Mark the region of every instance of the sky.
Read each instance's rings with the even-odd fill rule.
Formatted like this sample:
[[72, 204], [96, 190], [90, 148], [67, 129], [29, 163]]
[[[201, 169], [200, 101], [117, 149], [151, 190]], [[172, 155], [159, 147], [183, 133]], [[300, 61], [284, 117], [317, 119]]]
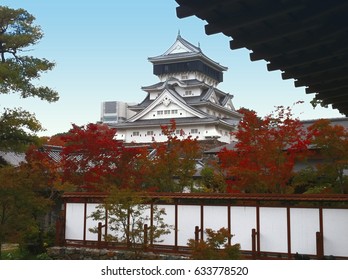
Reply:
[[179, 31], [183, 38], [195, 45], [199, 44], [204, 54], [228, 68], [224, 75], [224, 81], [218, 85], [219, 89], [233, 95], [233, 102], [236, 109], [243, 107], [255, 110], [259, 116], [264, 116], [274, 111], [276, 105], [291, 106], [298, 101], [305, 101], [293, 109], [294, 116], [302, 120], [325, 118], [345, 117], [335, 109], [318, 107], [314, 109], [310, 103], [315, 94], [305, 94], [305, 87], [295, 88], [293, 79], [282, 80], [280, 71], [267, 72], [266, 61], [251, 62], [249, 56], [250, 51], [246, 49], [232, 50], [229, 47], [230, 38], [222, 34], [206, 35], [204, 31], [205, 22], [195, 16], [179, 19], [176, 14], [177, 3], [173, 0], [153, 0], [143, 1], [137, 0], [119, 1], [111, 0], [85, 1], [61, 0], [0, 0], [0, 5], [12, 8], [23, 8], [36, 17], [35, 24], [41, 26], [44, 36], [38, 44], [30, 48], [25, 54], [40, 58], [45, 58], [57, 64], [53, 70], [44, 74], [36, 83], [53, 88], [59, 93], [60, 100], [52, 104], [37, 98], [20, 98], [18, 94], [0, 95], [0, 108], [20, 107], [34, 113], [46, 130], [38, 134], [42, 136], [49, 136], [70, 130], [72, 124], [83, 125], [100, 121], [101, 105], [102, 101], [119, 101], [139, 103], [147, 96], [141, 87], [156, 84], [159, 80], [152, 72], [152, 65], [147, 58], [163, 54], [175, 41]]

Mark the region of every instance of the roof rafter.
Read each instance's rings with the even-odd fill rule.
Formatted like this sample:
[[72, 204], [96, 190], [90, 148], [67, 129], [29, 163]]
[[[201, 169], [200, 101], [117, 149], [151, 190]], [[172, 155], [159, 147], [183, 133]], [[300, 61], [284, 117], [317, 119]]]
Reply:
[[231, 38], [230, 49], [236, 49], [245, 47], [251, 50], [250, 57], [251, 61], [262, 59], [268, 61], [267, 67], [268, 71], [281, 70], [283, 79], [295, 79], [295, 86], [306, 86], [306, 93], [316, 93], [317, 98], [331, 104], [342, 113], [348, 115], [348, 96], [347, 92], [348, 76], [348, 1], [342, 0], [319, 1], [315, 0], [285, 0], [281, 1], [263, 0], [220, 0], [216, 1], [206, 0], [175, 0], [181, 6], [177, 8], [177, 13], [180, 18], [194, 15], [201, 19], [206, 21], [205, 30], [208, 35], [221, 32]]

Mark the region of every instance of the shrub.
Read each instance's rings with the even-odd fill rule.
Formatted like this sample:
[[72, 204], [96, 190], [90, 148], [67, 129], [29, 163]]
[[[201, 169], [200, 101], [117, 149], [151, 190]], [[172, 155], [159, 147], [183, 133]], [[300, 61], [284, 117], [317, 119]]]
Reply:
[[234, 236], [228, 232], [230, 231], [225, 228], [221, 228], [216, 231], [208, 228], [204, 231], [207, 235], [206, 240], [199, 240], [189, 239], [188, 245], [192, 251], [191, 259], [202, 260], [214, 260], [221, 259], [219, 260], [228, 259], [241, 259], [240, 244], [236, 244], [232, 245], [229, 241]]

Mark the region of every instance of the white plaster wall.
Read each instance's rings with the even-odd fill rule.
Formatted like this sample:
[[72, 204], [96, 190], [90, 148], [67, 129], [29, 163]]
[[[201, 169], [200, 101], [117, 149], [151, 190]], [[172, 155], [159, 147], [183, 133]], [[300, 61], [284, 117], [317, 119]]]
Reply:
[[106, 231], [108, 236], [110, 236], [114, 238], [119, 238], [122, 236], [120, 235], [116, 231], [111, 229], [111, 228], [113, 225], [114, 224], [110, 223], [110, 218], [112, 218], [115, 216], [109, 214], [108, 217], [107, 229], [103, 228], [102, 230], [102, 234], [105, 234], [105, 230], [108, 230]]
[[[173, 102], [171, 102], [168, 107], [162, 104], [160, 104], [157, 106], [152, 110], [143, 116], [141, 119], [161, 119], [166, 118], [168, 119], [186, 117], [193, 117], [193, 115], [192, 114], [187, 112], [175, 103]], [[170, 113], [168, 114], [164, 114], [164, 110], [170, 110]], [[158, 115], [157, 111], [163, 111], [163, 114]], [[173, 113], [172, 110], [176, 110], [178, 111], [177, 113]]]
[[[202, 89], [197, 87], [193, 88], [184, 88], [177, 86], [176, 85], [175, 89], [181, 96], [186, 97], [200, 96], [201, 95]], [[191, 91], [191, 95], [185, 95], [186, 90], [187, 91]]]
[[287, 253], [287, 219], [286, 208], [266, 207], [260, 207], [260, 250], [268, 252], [276, 252]]
[[187, 243], [189, 239], [194, 239], [195, 235], [194, 237], [195, 226], [199, 226], [200, 228], [200, 206], [192, 205], [194, 206], [188, 205], [179, 205], [178, 208], [178, 245], [181, 246], [187, 246]]
[[[291, 253], [316, 254], [316, 239], [315, 234], [319, 229], [319, 210], [315, 208], [291, 208], [290, 213]], [[260, 247], [261, 251], [287, 253], [287, 217], [286, 208], [268, 207], [260, 207]], [[344, 257], [348, 257], [348, 209], [323, 209], [324, 254]], [[251, 230], [256, 227], [256, 207], [248, 206], [231, 206], [231, 233], [235, 235], [232, 239], [232, 244], [239, 243], [242, 250], [251, 250]], [[201, 226], [201, 207], [198, 205], [178, 205], [178, 246], [186, 246], [188, 239], [194, 239], [194, 234], [195, 226]], [[84, 218], [84, 203], [66, 203], [66, 226], [65, 239], [83, 240]], [[228, 220], [227, 206], [204, 206], [203, 227], [217, 230], [223, 227], [228, 227]], [[89, 228], [97, 227], [98, 221], [93, 220], [90, 216], [96, 209], [98, 204], [91, 203], [86, 206], [86, 240], [97, 240], [97, 234], [89, 232]], [[167, 215], [163, 216], [164, 222], [174, 227], [175, 221], [175, 205], [157, 205], [161, 208], [164, 208]], [[173, 229], [170, 234], [163, 236], [164, 242], [158, 244], [169, 245], [175, 245], [175, 233]], [[143, 215], [149, 225], [150, 209], [149, 207]], [[107, 233], [111, 233], [109, 228]], [[116, 236], [117, 232], [112, 234]]]
[[160, 240], [164, 240], [161, 242], [153, 242], [156, 244], [165, 245], [169, 245], [174, 246], [175, 244], [175, 206], [173, 205], [157, 205], [158, 209], [164, 209], [166, 214], [167, 215], [162, 215], [163, 221], [166, 224], [171, 227], [171, 231], [169, 234], [163, 235], [158, 239]]
[[319, 209], [303, 208], [291, 208], [290, 211], [290, 222], [291, 244], [291, 253], [308, 254], [316, 254], [316, 232], [320, 230], [319, 221]]
[[[226, 206], [204, 206], [203, 219], [203, 230], [205, 230], [209, 228], [215, 231], [219, 230], [221, 228], [228, 228], [228, 207]], [[206, 238], [206, 234], [204, 234], [204, 238]]]
[[242, 250], [252, 250], [252, 241], [251, 237], [252, 229], [256, 229], [256, 207], [234, 206], [231, 209], [231, 233], [234, 235], [232, 239], [232, 244], [240, 243]]
[[[97, 208], [98, 204], [96, 204], [88, 203], [86, 209], [86, 240], [98, 241], [98, 235], [97, 233], [93, 233], [88, 229], [93, 229], [98, 227], [98, 225], [99, 221], [98, 221], [94, 220], [93, 219], [91, 216], [92, 213], [98, 210]], [[104, 234], [105, 229], [103, 228], [104, 231], [102, 231]], [[101, 222], [104, 224], [104, 221], [100, 221]]]
[[66, 206], [66, 223], [65, 238], [68, 239], [83, 240], [84, 218], [84, 204], [82, 203], [67, 203]]
[[348, 209], [323, 209], [323, 224], [324, 246], [324, 255], [332, 255], [337, 256], [348, 257]]
[[[156, 142], [162, 142], [167, 141], [167, 136], [163, 135], [160, 127], [153, 128], [152, 126], [148, 128], [141, 129], [137, 128], [129, 129], [129, 130], [117, 133], [116, 139], [124, 139], [128, 143], [134, 142], [137, 143], [148, 143], [153, 141], [154, 138]], [[209, 131], [206, 133], [207, 129], [211, 129], [203, 126], [183, 126], [177, 127], [177, 130], [183, 130], [185, 134], [183, 137], [187, 137], [191, 135], [193, 139], [194, 138], [198, 137], [199, 140], [204, 140], [206, 135], [213, 135]], [[198, 133], [191, 134], [192, 127], [198, 129]], [[147, 131], [153, 131], [155, 135], [147, 135]], [[139, 132], [139, 136], [133, 136], [133, 131]], [[176, 135], [180, 138], [182, 136]], [[214, 129], [215, 132], [215, 128]]]
[[[113, 237], [118, 238], [122, 238], [124, 231], [122, 227], [123, 226], [121, 226], [119, 231], [113, 230], [112, 229], [115, 225], [115, 223], [111, 223], [110, 220], [110, 218], [114, 218], [115, 216], [109, 214], [108, 228], [107, 233]], [[150, 205], [146, 205], [146, 207], [142, 214], [139, 218], [143, 218], [144, 220], [144, 224], [148, 224], [149, 227], [150, 225], [150, 213], [151, 213], [150, 209]], [[133, 221], [131, 218], [130, 222], [132, 223]]]
[[[154, 127], [146, 127], [141, 129], [139, 128], [131, 128], [117, 131], [116, 136], [115, 134], [115, 139], [124, 141], [127, 143], [135, 142], [136, 143], [147, 143], [152, 142], [153, 138], [158, 142], [163, 142], [167, 140], [167, 137], [163, 135], [160, 126]], [[220, 133], [220, 129], [215, 127], [215, 125], [189, 125], [185, 126], [178, 126], [177, 128], [178, 130], [182, 129], [185, 133], [185, 137], [188, 137], [190, 135], [194, 138], [198, 137], [197, 140], [204, 140], [214, 138], [218, 138], [222, 142], [227, 143], [231, 143], [231, 136], [227, 130], [222, 129], [222, 134]], [[199, 133], [191, 134], [191, 129], [197, 129]], [[155, 135], [147, 135], [147, 131], [153, 131]], [[139, 136], [133, 136], [134, 131], [139, 132]], [[225, 136], [225, 130], [228, 133]]]

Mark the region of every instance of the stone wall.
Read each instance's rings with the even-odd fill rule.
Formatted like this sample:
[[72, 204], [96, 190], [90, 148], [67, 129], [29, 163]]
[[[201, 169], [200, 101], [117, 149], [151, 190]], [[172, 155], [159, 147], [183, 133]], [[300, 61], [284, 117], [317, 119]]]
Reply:
[[46, 251], [49, 257], [54, 260], [124, 260], [139, 259], [146, 260], [144, 259], [152, 260], [150, 259], [171, 260], [176, 260], [187, 259], [190, 257], [188, 256], [172, 254], [161, 254], [149, 252], [143, 253], [139, 256], [135, 256], [134, 252], [117, 250], [99, 249], [86, 248], [70, 247], [51, 247]]

